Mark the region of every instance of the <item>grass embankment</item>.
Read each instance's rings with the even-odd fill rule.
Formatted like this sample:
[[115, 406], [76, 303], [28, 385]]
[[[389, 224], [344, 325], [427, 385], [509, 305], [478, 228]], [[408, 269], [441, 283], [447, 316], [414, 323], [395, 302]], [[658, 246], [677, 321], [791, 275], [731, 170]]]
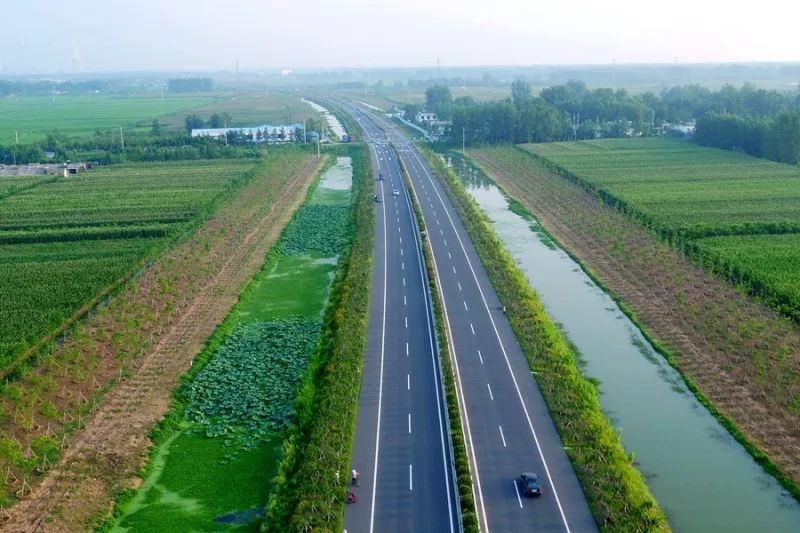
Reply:
[[633, 458], [626, 453], [617, 434], [602, 412], [596, 387], [585, 379], [578, 368], [574, 354], [556, 326], [546, 313], [536, 294], [494, 231], [487, 217], [466, 191], [460, 181], [442, 162], [438, 156], [426, 150], [429, 161], [442, 181], [474, 244], [501, 301], [505, 306], [514, 331], [538, 383], [599, 527], [608, 531], [665, 531], [669, 529], [665, 515], [650, 492], [642, 476], [633, 465]]
[[412, 191], [412, 204], [422, 245], [428, 283], [434, 310], [435, 323], [439, 357], [441, 363], [447, 404], [449, 423], [448, 424], [461, 512], [461, 524], [465, 533], [475, 533], [480, 531], [474, 496], [474, 492], [469, 460], [461, 417], [450, 350], [450, 341], [444, 318], [442, 297], [436, 279], [436, 273], [433, 262], [433, 253], [427, 237], [427, 230], [416, 193], [412, 186], [405, 166], [399, 157], [403, 171], [403, 175], [408, 189]]
[[[119, 508], [125, 513], [118, 525], [142, 530], [158, 523], [161, 530], [258, 528], [270, 488], [269, 480], [276, 471], [286, 428], [292, 421], [296, 396], [306, 378], [307, 372], [323, 354], [321, 343], [322, 317], [340, 253], [344, 250], [351, 226], [350, 188], [330, 183], [329, 173], [342, 174], [343, 168], [330, 168], [319, 188], [311, 192], [305, 204], [297, 212], [266, 259], [261, 274], [255, 277], [222, 327], [216, 333], [177, 393], [171, 414], [152, 439], [162, 444], [155, 452], [143, 488], [124, 497], [133, 499]], [[315, 292], [286, 290], [292, 287], [315, 288]], [[319, 239], [320, 228], [325, 228], [325, 239]]]
[[366, 336], [371, 280], [374, 233], [374, 208], [369, 158], [364, 146], [349, 148], [353, 158], [355, 203], [353, 237], [346, 258], [346, 267], [334, 282], [319, 348], [297, 402], [295, 420], [283, 447], [283, 455], [268, 504], [263, 530], [280, 532], [317, 530], [342, 531], [348, 466], [352, 450]]
[[[586, 192], [583, 186], [561, 176], [526, 151], [511, 146], [476, 149], [469, 153], [508, 195], [522, 202], [540, 223], [605, 291], [612, 296], [653, 345], [682, 376], [693, 393], [766, 471], [775, 476], [796, 499], [800, 499], [800, 448], [786, 444], [800, 442], [796, 431], [800, 402], [800, 384], [795, 346], [800, 345], [800, 332], [795, 324], [729, 284], [727, 275], [719, 279], [698, 266], [676, 248], [623, 212], [607, 206], [602, 199]], [[695, 243], [762, 240], [792, 241], [793, 235], [720, 237], [701, 239]], [[752, 251], [751, 261], [759, 261], [765, 253]], [[705, 267], [713, 270], [715, 259]]]

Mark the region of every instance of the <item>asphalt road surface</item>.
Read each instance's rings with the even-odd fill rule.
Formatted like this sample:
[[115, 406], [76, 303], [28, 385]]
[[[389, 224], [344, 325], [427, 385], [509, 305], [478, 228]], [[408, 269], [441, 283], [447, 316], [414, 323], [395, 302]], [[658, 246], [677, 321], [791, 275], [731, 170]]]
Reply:
[[[413, 189], [421, 207], [433, 251], [438, 285], [442, 292], [446, 324], [449, 334], [465, 436], [472, 470], [475, 497], [481, 531], [598, 531], [595, 522], [537, 385], [496, 294], [467, 233], [441, 185], [416, 147], [392, 123], [363, 109], [355, 111], [348, 109], [370, 131], [382, 131], [396, 149], [411, 178]], [[543, 496], [525, 499], [517, 478], [523, 472], [536, 472], [542, 481]], [[411, 521], [409, 531], [442, 531], [446, 529], [421, 527]], [[425, 338], [425, 328], [413, 329], [412, 337]]]
[[409, 198], [395, 154], [380, 129], [368, 117], [356, 115], [369, 143], [374, 169], [384, 177], [374, 183], [383, 200], [376, 204], [376, 228], [371, 305], [352, 465], [359, 473], [359, 486], [351, 488], [359, 501], [346, 507], [345, 524], [347, 532], [384, 532], [399, 531], [451, 532], [459, 530], [459, 511], [454, 479], [446, 410], [425, 275], [416, 226], [412, 216]]

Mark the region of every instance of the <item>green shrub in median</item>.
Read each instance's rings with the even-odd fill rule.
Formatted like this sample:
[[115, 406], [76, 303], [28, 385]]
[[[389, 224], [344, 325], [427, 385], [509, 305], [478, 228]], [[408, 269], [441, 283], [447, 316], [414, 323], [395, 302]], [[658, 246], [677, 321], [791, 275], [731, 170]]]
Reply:
[[499, 296], [505, 307], [515, 333], [532, 370], [536, 372], [536, 378], [599, 527], [607, 531], [669, 531], [665, 515], [650, 492], [642, 476], [633, 465], [633, 459], [625, 451], [617, 434], [602, 412], [596, 387], [586, 380], [578, 368], [574, 354], [558, 329], [545, 311], [535, 292], [494, 231], [487, 217], [467, 192], [458, 178], [434, 153], [425, 150], [429, 161], [444, 185], [471, 238]]

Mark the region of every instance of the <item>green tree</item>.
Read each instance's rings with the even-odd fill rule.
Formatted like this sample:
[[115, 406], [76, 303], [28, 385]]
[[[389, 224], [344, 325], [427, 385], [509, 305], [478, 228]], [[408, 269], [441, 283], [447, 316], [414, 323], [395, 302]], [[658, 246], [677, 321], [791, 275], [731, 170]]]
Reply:
[[162, 127], [158, 120], [159, 119], [153, 119], [151, 129], [151, 135], [156, 136], [160, 136], [162, 133]]
[[451, 114], [452, 102], [452, 96], [449, 87], [437, 84], [427, 89], [425, 93], [426, 97], [426, 107], [437, 114], [440, 118], [449, 119]]
[[188, 114], [185, 119], [185, 128], [189, 134], [194, 129], [198, 129], [206, 127], [205, 121], [200, 117], [196, 114]]
[[512, 82], [511, 88], [512, 100], [516, 109], [521, 112], [526, 102], [530, 101], [531, 93], [530, 85], [523, 79], [518, 79]]

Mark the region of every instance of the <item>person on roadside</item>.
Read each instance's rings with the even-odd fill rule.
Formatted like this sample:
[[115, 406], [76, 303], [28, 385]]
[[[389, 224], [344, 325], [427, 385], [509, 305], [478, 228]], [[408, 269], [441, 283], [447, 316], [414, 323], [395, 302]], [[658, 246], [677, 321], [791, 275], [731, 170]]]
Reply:
[[353, 469], [351, 473], [351, 482], [353, 486], [359, 486], [359, 482], [360, 478], [359, 472], [355, 469]]

